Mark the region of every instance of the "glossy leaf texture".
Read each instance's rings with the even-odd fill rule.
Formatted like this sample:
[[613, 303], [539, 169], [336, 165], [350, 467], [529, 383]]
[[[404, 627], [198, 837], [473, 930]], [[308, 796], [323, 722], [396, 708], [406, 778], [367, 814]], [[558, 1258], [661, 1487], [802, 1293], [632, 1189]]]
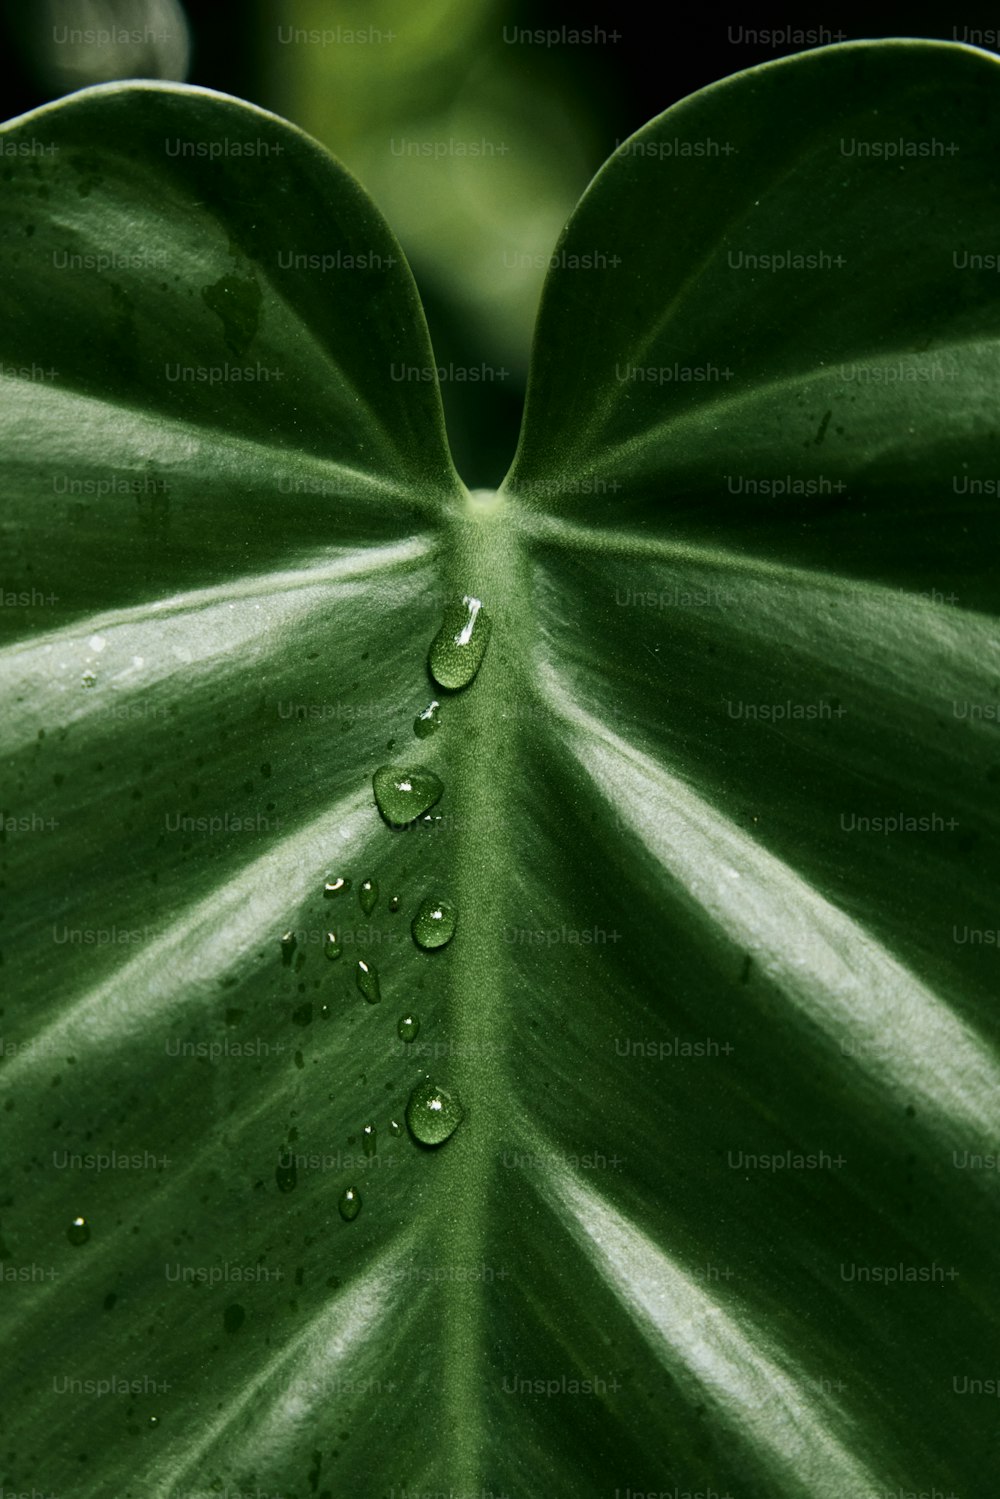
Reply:
[[[7, 1170], [0, 1219], [9, 1397], [0, 1413], [5, 1485], [88, 1495], [503, 1493], [508, 1496], [694, 1493], [785, 1499], [932, 1490], [979, 1496], [995, 1461], [995, 1174], [1000, 1066], [995, 1008], [997, 827], [996, 448], [996, 61], [967, 48], [886, 42], [827, 49], [726, 80], [656, 119], [601, 171], [568, 225], [542, 302], [521, 449], [499, 495], [466, 495], [449, 464], [434, 381], [395, 374], [433, 365], [413, 287], [389, 233], [354, 184], [298, 131], [250, 107], [190, 89], [132, 86], [93, 90], [12, 124], [4, 133], [2, 482], [8, 589], [30, 602], [3, 608], [4, 1106]], [[427, 653], [448, 609], [467, 596], [484, 602], [493, 628], [475, 680], [453, 692], [431, 680]], [[441, 800], [402, 828], [378, 813], [372, 779], [382, 767], [440, 777]], [[172, 139], [282, 146], [280, 173], [261, 154], [167, 155]], [[452, 940], [428, 951], [410, 933], [425, 903], [457, 913]], [[59, 268], [57, 253], [141, 255], [162, 242], [164, 265]], [[281, 380], [167, 380], [164, 367], [257, 366]], [[282, 258], [338, 255], [337, 273]], [[412, 727], [436, 699], [433, 733]]]

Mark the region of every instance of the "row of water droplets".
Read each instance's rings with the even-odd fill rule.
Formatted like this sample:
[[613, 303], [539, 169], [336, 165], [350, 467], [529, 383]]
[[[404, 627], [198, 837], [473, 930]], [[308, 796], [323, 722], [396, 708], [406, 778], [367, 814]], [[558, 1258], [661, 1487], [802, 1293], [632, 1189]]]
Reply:
[[[493, 625], [480, 600], [465, 594], [445, 607], [442, 623], [430, 647], [428, 660], [432, 678], [441, 688], [452, 693], [469, 685], [480, 668]], [[399, 830], [426, 816], [445, 792], [442, 780], [430, 770], [410, 764], [381, 766], [373, 774], [373, 790], [379, 811], [390, 826]], [[412, 1090], [404, 1113], [412, 1137], [423, 1146], [439, 1146], [452, 1135], [465, 1114], [456, 1092], [442, 1088], [427, 1075]], [[458, 912], [454, 903], [434, 895], [423, 899], [410, 924], [415, 945], [426, 952], [449, 944], [457, 928]], [[364, 959], [358, 959], [355, 972], [357, 988], [368, 1004], [382, 1001], [378, 967]], [[440, 702], [435, 700], [414, 719], [415, 737], [425, 740], [440, 727]], [[338, 1207], [345, 1221], [355, 1220], [363, 1202], [357, 1188], [349, 1185], [340, 1196]], [[370, 877], [361, 882], [357, 895], [364, 915], [370, 916], [380, 895], [378, 881]], [[397, 1034], [403, 1042], [414, 1041], [419, 1032], [419, 1018], [409, 1012], [397, 1021]], [[322, 891], [327, 899], [342, 896], [352, 888], [352, 879], [342, 875], [327, 880]], [[344, 947], [337, 932], [330, 930], [324, 940], [324, 953], [332, 962], [341, 958]], [[365, 1155], [376, 1153], [376, 1125], [369, 1122], [361, 1131]], [[294, 931], [281, 938], [284, 953], [289, 956], [295, 944]], [[391, 1134], [400, 1135], [403, 1127], [394, 1118], [389, 1125]], [[394, 895], [389, 902], [390, 912], [399, 910], [400, 898]]]
[[[480, 667], [491, 635], [492, 620], [479, 599], [465, 594], [446, 605], [441, 625], [429, 649], [429, 666], [433, 679], [444, 691], [455, 692], [471, 684]], [[429, 770], [411, 766], [380, 766], [373, 775], [373, 788], [379, 811], [390, 826], [401, 829], [426, 816], [445, 791], [441, 779]], [[404, 1115], [412, 1137], [424, 1146], [437, 1146], [449, 1138], [463, 1118], [464, 1109], [457, 1095], [426, 1077], [412, 1089]], [[415, 944], [426, 952], [445, 946], [455, 934], [459, 911], [450, 901], [429, 897], [424, 899], [410, 923]], [[377, 967], [365, 960], [357, 960], [356, 985], [367, 1002], [376, 1004], [382, 999]], [[435, 700], [414, 719], [414, 736], [423, 741], [437, 731], [441, 724], [440, 702]], [[372, 914], [380, 896], [378, 881], [367, 877], [358, 888], [359, 903], [365, 916]], [[77, 1214], [65, 1229], [69, 1243], [77, 1247], [88, 1243], [92, 1233], [86, 1217]], [[354, 1220], [362, 1208], [358, 1189], [350, 1185], [339, 1198], [339, 1211], [346, 1222]], [[409, 1013], [398, 1018], [397, 1035], [405, 1042], [416, 1040], [420, 1025], [418, 1017]], [[351, 890], [352, 880], [342, 876], [324, 882], [324, 896], [334, 897]], [[343, 948], [336, 932], [327, 932], [323, 952], [331, 961], [341, 958]], [[376, 1153], [376, 1126], [369, 1122], [361, 1131], [365, 1155]], [[293, 930], [281, 937], [282, 956], [290, 962], [296, 943]], [[279, 1189], [287, 1191], [293, 1183], [283, 1178], [280, 1165], [277, 1172]], [[388, 1125], [391, 1135], [402, 1135], [402, 1126], [393, 1118]], [[389, 911], [398, 911], [401, 899], [395, 895], [388, 901]]]

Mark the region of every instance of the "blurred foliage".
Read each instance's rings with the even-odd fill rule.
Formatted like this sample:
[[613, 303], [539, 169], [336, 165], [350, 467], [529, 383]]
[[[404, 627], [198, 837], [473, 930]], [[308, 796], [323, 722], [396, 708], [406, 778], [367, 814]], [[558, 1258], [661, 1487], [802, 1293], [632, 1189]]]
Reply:
[[9, 10], [26, 64], [53, 98], [89, 85], [136, 77], [181, 81], [187, 78], [191, 53], [189, 27], [179, 0], [35, 0], [32, 5]]
[[557, 67], [504, 40], [512, 24], [493, 0], [347, 0], [334, 6], [319, 0], [297, 0], [291, 4], [268, 4], [258, 34], [260, 76], [268, 105], [319, 138], [362, 182], [402, 243], [425, 298], [438, 364], [480, 370], [482, 380], [442, 382], [450, 432], [460, 470], [469, 483], [496, 483], [510, 462], [527, 371], [531, 337], [542, 281], [561, 229], [590, 177], [593, 158], [605, 155], [579, 95]]

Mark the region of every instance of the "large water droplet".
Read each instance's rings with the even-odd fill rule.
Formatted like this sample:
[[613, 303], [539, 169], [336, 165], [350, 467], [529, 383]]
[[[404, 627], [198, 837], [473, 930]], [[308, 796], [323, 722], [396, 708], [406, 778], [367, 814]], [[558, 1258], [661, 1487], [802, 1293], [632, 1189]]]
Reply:
[[420, 1027], [420, 1019], [410, 1013], [399, 1018], [397, 1025], [397, 1033], [400, 1039], [405, 1042], [411, 1042], [417, 1037]]
[[340, 958], [343, 950], [342, 944], [336, 933], [328, 931], [325, 936], [323, 949], [326, 958], [332, 961]]
[[421, 739], [429, 737], [440, 727], [440, 703], [434, 699], [424, 710], [416, 716], [413, 725], [414, 734]]
[[441, 626], [430, 647], [429, 658], [430, 669], [435, 681], [442, 687], [452, 690], [464, 687], [475, 677], [485, 654], [492, 627], [492, 620], [479, 599], [466, 595], [446, 606]]
[[369, 1003], [378, 1003], [381, 999], [379, 976], [376, 967], [364, 960], [358, 960], [356, 975], [356, 980], [359, 991]]
[[91, 1234], [90, 1226], [84, 1216], [76, 1216], [71, 1221], [67, 1229], [67, 1237], [71, 1245], [78, 1246], [82, 1245], [89, 1241]]
[[454, 935], [457, 919], [457, 908], [449, 902], [427, 897], [422, 903], [411, 924], [411, 931], [415, 942], [424, 949], [434, 949], [446, 945]]
[[378, 882], [373, 879], [367, 879], [362, 882], [359, 891], [359, 899], [363, 912], [367, 916], [371, 915], [377, 903], [379, 895], [379, 889]]
[[375, 1123], [371, 1122], [365, 1125], [362, 1130], [362, 1142], [364, 1154], [369, 1157], [375, 1155], [377, 1148], [377, 1132]]
[[396, 826], [405, 826], [423, 814], [440, 799], [444, 789], [441, 780], [432, 772], [421, 769], [412, 770], [398, 767], [382, 766], [373, 775], [373, 788], [379, 809], [386, 821]]
[[407, 1103], [406, 1112], [407, 1125], [416, 1140], [427, 1145], [437, 1145], [449, 1138], [463, 1118], [464, 1111], [457, 1095], [442, 1088], [429, 1079], [425, 1079], [414, 1088]]
[[325, 897], [331, 897], [345, 892], [350, 890], [352, 881], [348, 878], [342, 877], [336, 877], [325, 882], [323, 892]]
[[360, 1195], [354, 1187], [348, 1187], [341, 1196], [338, 1205], [340, 1214], [345, 1221], [353, 1221], [358, 1215], [361, 1209], [362, 1203]]

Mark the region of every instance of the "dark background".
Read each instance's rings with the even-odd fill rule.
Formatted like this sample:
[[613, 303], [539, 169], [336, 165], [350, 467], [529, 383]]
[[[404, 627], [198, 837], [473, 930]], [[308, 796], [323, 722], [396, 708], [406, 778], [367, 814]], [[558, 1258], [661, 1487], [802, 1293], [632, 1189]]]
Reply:
[[[843, 30], [846, 41], [867, 37], [909, 36], [963, 41], [965, 28], [1000, 28], [1000, 10], [995, 6], [956, 7], [944, 4], [866, 8], [864, 22], [837, 16], [837, 6], [794, 19], [698, 6], [679, 8], [631, 3], [595, 4], [534, 0], [518, 4], [505, 0], [500, 17], [507, 24], [534, 28], [599, 26], [622, 33], [619, 41], [600, 48], [571, 47], [548, 50], [542, 60], [555, 76], [583, 75], [593, 82], [591, 97], [609, 132], [623, 138], [679, 98], [723, 76], [802, 49], [797, 46], [763, 46], [729, 40], [730, 29], [826, 28], [833, 34]], [[258, 46], [254, 33], [265, 9], [242, 0], [208, 0], [185, 5], [194, 43], [189, 81], [268, 105], [257, 62]], [[2, 0], [3, 45], [0, 66], [3, 119], [44, 103], [51, 95], [42, 84], [22, 43], [26, 0]], [[650, 16], [658, 12], [663, 21], [651, 27]], [[331, 25], [335, 23], [336, 5], [330, 4]]]

